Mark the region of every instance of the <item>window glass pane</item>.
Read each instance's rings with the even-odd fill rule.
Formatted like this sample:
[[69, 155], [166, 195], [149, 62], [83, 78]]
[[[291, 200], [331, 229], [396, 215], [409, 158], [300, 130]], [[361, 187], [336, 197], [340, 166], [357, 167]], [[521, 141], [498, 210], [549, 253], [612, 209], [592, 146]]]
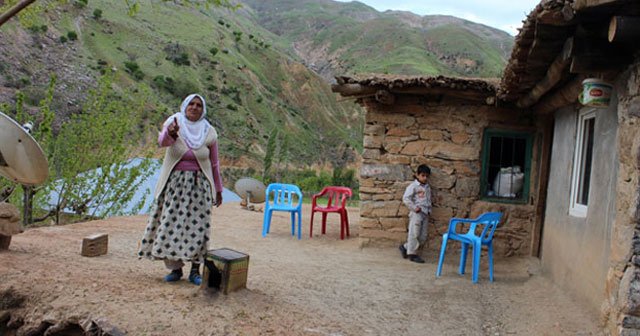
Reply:
[[512, 199], [523, 198], [524, 170], [526, 161], [527, 145], [527, 139], [521, 136], [510, 136], [488, 132], [486, 135], [488, 144], [486, 156], [488, 162], [485, 162], [484, 180], [486, 184], [484, 188], [485, 196]]
[[582, 159], [580, 164], [579, 177], [579, 183], [577, 197], [578, 199], [576, 200], [578, 204], [587, 205], [588, 201], [590, 182], [590, 178], [592, 162], [593, 146], [594, 130], [595, 118], [584, 119], [583, 129], [582, 146], [582, 154], [581, 152]]

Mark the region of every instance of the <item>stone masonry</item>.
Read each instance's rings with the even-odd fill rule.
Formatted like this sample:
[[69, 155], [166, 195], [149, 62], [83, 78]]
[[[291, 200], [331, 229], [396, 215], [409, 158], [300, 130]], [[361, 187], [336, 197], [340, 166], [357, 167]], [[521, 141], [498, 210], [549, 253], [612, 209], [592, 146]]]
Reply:
[[[362, 103], [367, 111], [365, 120], [363, 160], [360, 175], [360, 196], [361, 200], [360, 219], [360, 246], [396, 245], [406, 239], [408, 219], [408, 210], [401, 200], [406, 187], [413, 179], [413, 173], [419, 164], [426, 164], [432, 168], [430, 183], [432, 187], [434, 204], [428, 234], [428, 249], [438, 249], [451, 217], [474, 217], [486, 211], [502, 211], [506, 215], [494, 238], [495, 253], [499, 256], [524, 255], [531, 253], [532, 231], [536, 218], [537, 189], [536, 174], [532, 171], [529, 201], [525, 204], [512, 204], [480, 201], [481, 150], [483, 130], [487, 127], [535, 131], [535, 127], [520, 119], [516, 112], [485, 105], [466, 105], [462, 103], [433, 104], [417, 96], [400, 96], [393, 105], [383, 105], [372, 99], [365, 99]], [[533, 157], [532, 167], [537, 167], [538, 158]], [[538, 153], [537, 147], [532, 153]]]
[[620, 163], [617, 184], [616, 217], [612, 234], [610, 266], [607, 278], [605, 294], [606, 299], [602, 306], [603, 322], [610, 334], [627, 336], [640, 335], [640, 57], [636, 57], [636, 62], [616, 81], [616, 89], [618, 93], [618, 140], [617, 149], [619, 153]]

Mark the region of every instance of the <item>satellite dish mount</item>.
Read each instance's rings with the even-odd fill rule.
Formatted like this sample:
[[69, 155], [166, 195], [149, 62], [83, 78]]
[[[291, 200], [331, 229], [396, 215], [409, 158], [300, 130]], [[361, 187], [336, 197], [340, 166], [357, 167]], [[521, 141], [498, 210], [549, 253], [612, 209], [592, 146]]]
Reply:
[[246, 177], [240, 179], [236, 181], [235, 186], [235, 190], [242, 199], [241, 205], [246, 208], [252, 210], [253, 206], [249, 203], [261, 203], [265, 201], [265, 191], [266, 189], [263, 183], [255, 179]]

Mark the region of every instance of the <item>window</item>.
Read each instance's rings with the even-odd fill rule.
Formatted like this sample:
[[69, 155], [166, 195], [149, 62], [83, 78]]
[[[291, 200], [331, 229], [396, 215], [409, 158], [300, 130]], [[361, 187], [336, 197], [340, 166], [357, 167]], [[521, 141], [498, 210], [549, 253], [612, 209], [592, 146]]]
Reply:
[[484, 133], [481, 181], [481, 199], [513, 203], [522, 203], [527, 202], [529, 189], [530, 169], [533, 136], [529, 133], [492, 129], [486, 129]]
[[570, 215], [580, 217], [586, 217], [589, 198], [590, 180], [593, 155], [593, 149], [595, 122], [595, 109], [584, 109], [579, 113], [576, 137], [576, 142], [571, 189]]

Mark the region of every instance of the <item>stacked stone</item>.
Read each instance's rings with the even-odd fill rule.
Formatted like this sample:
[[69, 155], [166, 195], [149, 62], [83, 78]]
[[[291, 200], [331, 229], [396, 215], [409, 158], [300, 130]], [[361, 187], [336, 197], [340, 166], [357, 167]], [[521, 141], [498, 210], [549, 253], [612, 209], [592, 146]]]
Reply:
[[496, 253], [503, 255], [527, 255], [530, 251], [531, 233], [535, 218], [535, 207], [531, 204], [507, 204], [479, 201], [480, 186], [482, 134], [483, 130], [490, 122], [517, 123], [516, 117], [490, 106], [464, 105], [442, 105], [427, 103], [419, 99], [405, 96], [392, 106], [379, 104], [372, 100], [364, 100], [367, 110], [365, 120], [363, 160], [360, 175], [360, 240], [361, 246], [391, 246], [406, 239], [408, 219], [408, 210], [401, 200], [406, 187], [414, 179], [413, 174], [419, 164], [427, 164], [432, 170], [430, 184], [432, 188], [434, 205], [428, 237], [430, 248], [439, 248], [442, 234], [446, 231], [450, 217], [475, 217], [485, 211], [503, 211], [506, 215], [505, 223], [496, 233]]
[[640, 126], [640, 58], [637, 58], [630, 71], [616, 82], [616, 90], [618, 94], [618, 145], [620, 166], [618, 172], [617, 184], [616, 217], [612, 236], [611, 265], [607, 276], [606, 291], [606, 300], [603, 305], [603, 318], [609, 332], [615, 335], [640, 335]]

